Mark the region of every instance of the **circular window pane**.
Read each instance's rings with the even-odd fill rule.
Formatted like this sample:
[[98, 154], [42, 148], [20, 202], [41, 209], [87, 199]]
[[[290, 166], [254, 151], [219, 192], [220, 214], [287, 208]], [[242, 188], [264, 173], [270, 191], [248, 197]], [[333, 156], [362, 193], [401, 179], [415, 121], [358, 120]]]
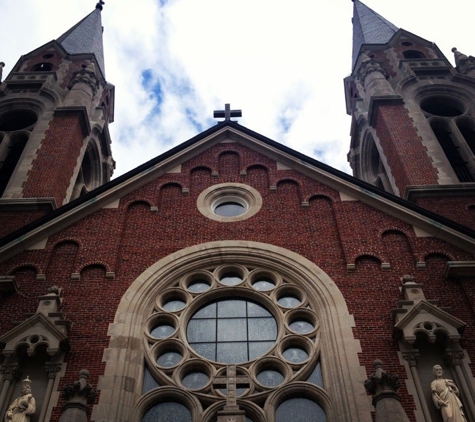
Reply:
[[264, 370], [257, 375], [257, 379], [261, 384], [269, 387], [273, 387], [278, 385], [282, 383], [284, 381], [284, 377], [280, 372], [273, 370]]
[[229, 201], [218, 204], [214, 209], [214, 214], [225, 217], [235, 217], [243, 214], [246, 212], [246, 208], [243, 204], [236, 202]]
[[157, 363], [159, 366], [166, 367], [170, 367], [174, 366], [180, 362], [182, 358], [181, 354], [177, 352], [167, 352], [163, 354], [157, 359]]
[[284, 296], [279, 299], [278, 302], [281, 306], [288, 308], [294, 308], [300, 305], [301, 303], [300, 299], [296, 298], [298, 297], [290, 296]]
[[208, 383], [209, 379], [208, 375], [204, 373], [200, 372], [194, 372], [187, 374], [182, 380], [182, 385], [190, 389], [199, 389], [203, 387]]
[[155, 338], [165, 338], [170, 336], [175, 332], [175, 328], [173, 326], [165, 324], [161, 324], [159, 325], [158, 325], [152, 329], [150, 334]]
[[230, 300], [216, 301], [203, 307], [194, 314], [188, 323], [187, 332], [187, 338], [190, 345], [199, 355], [210, 360], [229, 364], [248, 361], [256, 358], [264, 354], [273, 346], [277, 336], [277, 324], [273, 316], [263, 307], [256, 303], [244, 300]]
[[296, 320], [289, 325], [290, 328], [293, 332], [301, 334], [305, 334], [311, 332], [314, 328], [314, 326], [309, 322], [305, 320]]
[[221, 277], [220, 282], [225, 285], [230, 286], [234, 286], [239, 284], [243, 281], [240, 275], [236, 273], [226, 273]]
[[[326, 422], [326, 417], [324, 411], [317, 403], [305, 398], [293, 398], [288, 400], [287, 400], [280, 404], [276, 411], [275, 422]], [[298, 408], [298, 412], [294, 411]]]
[[273, 289], [274, 289], [275, 285], [273, 281], [269, 279], [263, 279], [255, 281], [252, 285], [254, 287], [253, 288], [259, 291], [269, 291]]
[[201, 293], [206, 291], [209, 290], [210, 286], [207, 282], [198, 280], [193, 282], [188, 286], [188, 290], [193, 293]]
[[192, 421], [191, 413], [186, 407], [181, 404], [174, 402], [164, 402], [166, 403], [161, 403], [149, 409], [142, 419], [142, 422], [168, 422], [173, 421], [188, 422]]
[[294, 363], [299, 363], [303, 362], [308, 359], [308, 355], [306, 351], [300, 348], [290, 347], [292, 348], [287, 348], [282, 354], [285, 359], [289, 362]]
[[163, 309], [164, 309], [171, 312], [176, 311], [178, 311], [184, 308], [186, 304], [184, 301], [178, 300], [171, 300], [173, 301], [169, 301], [163, 305]]

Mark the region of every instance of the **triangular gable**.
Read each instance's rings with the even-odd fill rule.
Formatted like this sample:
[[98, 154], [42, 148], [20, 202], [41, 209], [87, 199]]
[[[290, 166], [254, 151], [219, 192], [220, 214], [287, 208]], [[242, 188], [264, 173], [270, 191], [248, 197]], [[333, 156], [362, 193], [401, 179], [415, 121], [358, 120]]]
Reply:
[[435, 342], [437, 332], [442, 332], [446, 334], [450, 340], [457, 342], [460, 340], [462, 332], [466, 325], [464, 322], [454, 317], [448, 313], [427, 301], [420, 301], [401, 319], [395, 324], [394, 328], [408, 343], [412, 344], [416, 339], [417, 332], [421, 332], [427, 334], [430, 342]]
[[46, 346], [48, 355], [53, 356], [66, 347], [68, 337], [64, 329], [59, 328], [47, 317], [41, 313], [37, 313], [8, 332], [0, 338], [0, 344], [4, 344], [3, 353], [7, 357], [12, 355], [19, 347], [26, 346], [28, 355], [32, 355], [37, 347]]
[[0, 240], [0, 262], [23, 250], [27, 249], [54, 233], [89, 214], [118, 200], [125, 195], [164, 174], [171, 171], [182, 163], [199, 154], [218, 143], [229, 140], [240, 143], [278, 162], [338, 191], [347, 198], [360, 201], [416, 227], [430, 235], [442, 239], [475, 254], [475, 232], [450, 220], [440, 216], [400, 198], [382, 191], [369, 184], [302, 154], [233, 122], [225, 121], [140, 166], [43, 217]]

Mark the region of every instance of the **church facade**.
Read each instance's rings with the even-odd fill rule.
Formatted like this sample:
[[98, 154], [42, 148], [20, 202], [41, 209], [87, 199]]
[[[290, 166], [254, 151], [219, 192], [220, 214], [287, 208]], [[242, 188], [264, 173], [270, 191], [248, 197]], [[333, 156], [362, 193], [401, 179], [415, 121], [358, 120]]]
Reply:
[[347, 109], [352, 118], [349, 158], [355, 176], [347, 175], [238, 124], [227, 107], [217, 125], [112, 181], [113, 163], [108, 127], [114, 118], [114, 86], [105, 79], [101, 19], [102, 4], [59, 38], [23, 56], [0, 86], [0, 413], [4, 418], [27, 383], [35, 400], [35, 413], [21, 416], [33, 422], [97, 421], [264, 422], [361, 422], [382, 421], [439, 422], [448, 420], [435, 399], [444, 393], [442, 380], [452, 380], [450, 408], [467, 421], [475, 421], [475, 382], [471, 363], [475, 356], [475, 59], [455, 50], [455, 69], [435, 44], [395, 26], [359, 1], [354, 0], [352, 73], [344, 80]]

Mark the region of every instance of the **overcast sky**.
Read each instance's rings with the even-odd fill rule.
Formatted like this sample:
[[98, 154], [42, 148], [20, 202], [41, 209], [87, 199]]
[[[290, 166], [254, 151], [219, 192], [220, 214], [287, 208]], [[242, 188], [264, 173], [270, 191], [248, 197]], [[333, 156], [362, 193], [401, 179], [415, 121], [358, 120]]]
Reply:
[[[116, 177], [217, 123], [212, 117], [214, 109], [223, 109], [226, 102], [234, 109], [242, 109], [243, 117], [238, 120], [244, 126], [346, 172], [351, 173], [345, 157], [349, 147], [350, 120], [345, 111], [343, 79], [351, 70], [352, 24], [353, 3], [349, 0], [296, 0], [292, 1], [274, 0], [106, 0], [102, 16], [104, 31], [106, 77], [116, 88], [115, 121], [111, 126], [113, 156], [117, 162]], [[6, 62], [3, 77], [7, 75], [20, 56], [58, 37], [94, 9], [96, 0], [0, 0], [0, 61]], [[474, 29], [475, 5], [474, 0], [401, 0], [394, 2], [383, 0], [366, 0], [365, 4], [396, 25], [436, 43], [453, 64], [452, 46], [468, 55], [475, 55]]]

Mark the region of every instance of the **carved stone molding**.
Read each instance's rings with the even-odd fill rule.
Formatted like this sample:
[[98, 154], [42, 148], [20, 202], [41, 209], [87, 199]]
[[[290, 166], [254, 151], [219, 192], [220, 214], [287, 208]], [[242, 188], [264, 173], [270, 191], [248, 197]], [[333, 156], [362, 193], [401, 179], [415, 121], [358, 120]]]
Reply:
[[446, 363], [450, 366], [454, 366], [461, 365], [463, 361], [464, 356], [464, 352], [460, 350], [452, 351], [454, 350], [447, 350], [444, 355], [444, 359]]
[[381, 63], [371, 58], [363, 53], [363, 59], [359, 68], [358, 75], [362, 82], [364, 84], [367, 77], [372, 73], [376, 72], [382, 75], [386, 79], [388, 78], [388, 74], [384, 67], [383, 67]]
[[2, 365], [0, 368], [0, 372], [2, 375], [4, 380], [7, 380], [12, 381], [19, 378], [20, 374], [19, 368], [16, 364], [14, 365]]
[[47, 363], [45, 366], [45, 370], [49, 379], [55, 379], [58, 372], [60, 372], [62, 365], [60, 364]]
[[418, 360], [420, 356], [420, 354], [416, 351], [403, 351], [402, 354], [403, 358], [408, 362], [409, 366], [414, 367], [418, 366], [417, 365]]

